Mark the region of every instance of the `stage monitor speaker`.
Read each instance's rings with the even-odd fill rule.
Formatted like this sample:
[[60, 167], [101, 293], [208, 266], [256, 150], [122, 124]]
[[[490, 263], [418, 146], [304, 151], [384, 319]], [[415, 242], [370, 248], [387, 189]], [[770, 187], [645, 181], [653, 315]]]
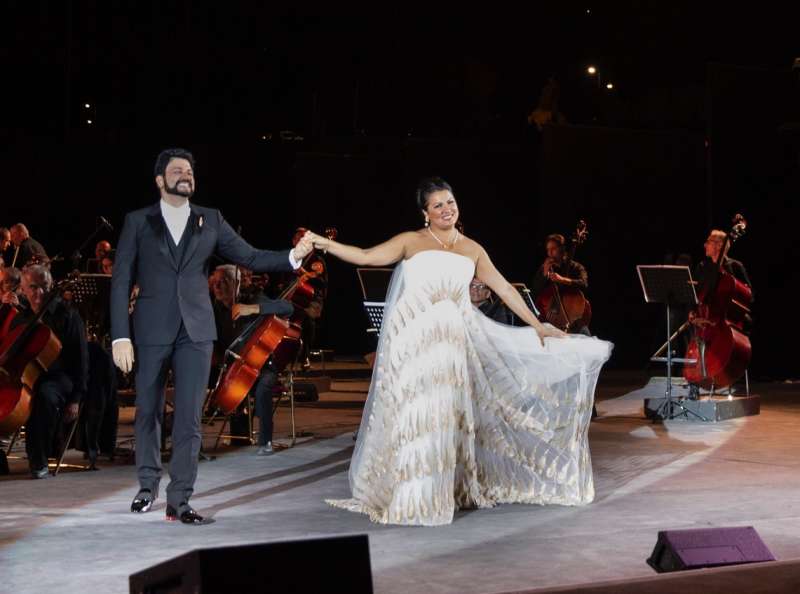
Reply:
[[338, 593], [342, 592], [371, 594], [373, 592], [368, 540], [367, 535], [348, 536], [199, 549], [184, 554], [131, 575], [129, 581], [131, 594], [181, 594], [189, 592], [195, 594], [276, 593]]
[[647, 563], [659, 573], [702, 568], [770, 561], [776, 560], [759, 536], [753, 527], [729, 527], [725, 528], [662, 531], [658, 533], [657, 543]]

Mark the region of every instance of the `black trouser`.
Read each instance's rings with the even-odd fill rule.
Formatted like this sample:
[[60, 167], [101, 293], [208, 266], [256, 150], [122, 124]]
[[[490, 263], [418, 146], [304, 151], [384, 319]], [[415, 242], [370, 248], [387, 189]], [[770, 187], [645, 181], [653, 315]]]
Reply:
[[310, 355], [311, 350], [315, 341], [316, 333], [316, 320], [312, 318], [308, 317], [303, 321], [301, 330], [302, 348], [298, 358], [301, 364], [308, 360]]
[[63, 413], [66, 404], [73, 389], [73, 383], [70, 377], [63, 371], [55, 371], [43, 375], [36, 384], [31, 413], [26, 425], [26, 450], [31, 471], [36, 471], [47, 467], [48, 459]]
[[265, 367], [262, 370], [255, 387], [255, 410], [260, 422], [258, 445], [263, 446], [272, 441], [273, 427], [273, 415], [272, 396], [273, 388], [276, 384], [278, 379], [277, 375], [274, 371], [270, 370]]
[[201, 409], [205, 398], [211, 362], [212, 341], [193, 343], [182, 323], [175, 343], [168, 345], [138, 345], [136, 356], [138, 367], [136, 375], [136, 409], [135, 426], [137, 471], [141, 489], [150, 489], [153, 495], [157, 494], [162, 471], [160, 448], [167, 372], [171, 368], [173, 372], [174, 388], [174, 416], [172, 434], [172, 452], [169, 470], [171, 481], [167, 489], [167, 503], [176, 508], [191, 498], [197, 474], [198, 458], [201, 445]]
[[111, 355], [98, 342], [88, 342], [89, 362], [89, 378], [87, 394], [84, 404], [79, 427], [79, 448], [86, 452], [93, 463], [96, 459], [99, 451], [114, 455], [116, 444], [118, 417], [118, 409], [116, 389], [116, 372]]

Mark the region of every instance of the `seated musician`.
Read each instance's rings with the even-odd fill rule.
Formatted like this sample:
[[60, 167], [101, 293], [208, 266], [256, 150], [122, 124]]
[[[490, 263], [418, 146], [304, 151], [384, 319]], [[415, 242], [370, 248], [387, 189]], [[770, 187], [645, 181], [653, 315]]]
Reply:
[[0, 260], [6, 260], [4, 265], [10, 265], [13, 257], [13, 252], [9, 249], [12, 245], [10, 229], [4, 227], [0, 227]]
[[100, 240], [95, 247], [94, 257], [86, 261], [86, 273], [105, 274], [111, 274], [104, 271], [104, 261], [108, 259], [113, 262], [112, 257], [112, 245], [106, 240]]
[[49, 258], [43, 246], [31, 236], [26, 226], [22, 223], [18, 223], [10, 228], [10, 238], [15, 248], [15, 256], [12, 265], [22, 269], [27, 265], [32, 263], [41, 264], [45, 264], [49, 262]]
[[[695, 288], [698, 296], [709, 293], [714, 291], [719, 279], [720, 258], [722, 258], [722, 269], [747, 286], [752, 290], [752, 284], [743, 263], [727, 256], [727, 248], [723, 255], [723, 247], [726, 243], [727, 235], [723, 230], [713, 229], [704, 243], [704, 257], [695, 267], [693, 271], [693, 278], [697, 283]], [[689, 322], [696, 327], [701, 327], [709, 321], [699, 315], [693, 310], [688, 313]], [[690, 383], [689, 388], [690, 398], [697, 398], [699, 394], [699, 388], [696, 384]], [[749, 313], [745, 318], [745, 333], [752, 322]]]
[[705, 258], [698, 263], [693, 272], [694, 279], [698, 284], [696, 288], [697, 293], [701, 293], [707, 289], [713, 289], [717, 282], [720, 258], [722, 258], [722, 268], [738, 280], [752, 289], [752, 284], [743, 263], [728, 256], [727, 251], [723, 256], [722, 251], [727, 235], [724, 231], [716, 230], [711, 231], [704, 244]]
[[[88, 368], [88, 355], [85, 328], [79, 314], [60, 297], [56, 297], [47, 307], [41, 321], [53, 331], [61, 343], [60, 354], [47, 371], [40, 376], [34, 388], [31, 414], [26, 424], [26, 449], [31, 473], [34, 478], [46, 478], [48, 474], [48, 459], [60, 422], [68, 423], [77, 417], [79, 405], [87, 390]], [[12, 323], [12, 330], [19, 324], [32, 320], [40, 311], [45, 304], [46, 294], [51, 290], [53, 283], [50, 271], [43, 265], [30, 265], [23, 270], [21, 281], [21, 310]]]
[[[252, 303], [236, 302], [237, 271], [234, 265], [222, 265], [215, 269], [211, 283], [214, 299], [213, 306], [218, 338], [215, 345], [216, 359], [222, 363], [226, 351], [238, 339], [237, 345], [232, 350], [236, 351], [247, 342], [247, 335], [242, 335], [253, 320], [252, 316], [272, 314], [283, 316], [290, 316], [294, 310], [292, 305], [287, 301], [270, 299], [262, 294], [254, 298], [245, 298]], [[272, 410], [272, 391], [278, 380], [277, 375], [268, 362], [262, 369], [253, 389], [256, 407], [256, 414], [260, 422], [257, 455], [264, 456], [272, 454], [272, 433], [273, 429]]]
[[19, 305], [19, 297], [18, 297], [21, 278], [21, 270], [11, 267], [0, 268], [0, 304]]
[[471, 302], [476, 307], [484, 314], [495, 321], [503, 324], [512, 325], [512, 314], [500, 299], [493, 298], [491, 289], [475, 276], [470, 283], [469, 289]]
[[[546, 257], [543, 263], [539, 268], [530, 284], [531, 289], [534, 299], [548, 286], [552, 283], [567, 287], [573, 287], [584, 291], [588, 290], [588, 274], [585, 267], [573, 259], [566, 259], [566, 240], [562, 234], [551, 234], [546, 239]], [[571, 333], [591, 335], [588, 327], [583, 326], [570, 329]]]
[[[315, 251], [308, 256], [301, 267], [294, 271], [285, 275], [277, 284], [278, 291], [282, 291], [299, 276], [305, 277], [309, 285], [314, 288], [314, 297], [307, 308], [301, 324], [302, 328], [302, 350], [298, 359], [303, 362], [303, 370], [310, 369], [309, 353], [315, 342], [318, 322], [322, 315], [324, 301], [327, 295], [328, 279], [328, 273], [327, 264], [324, 258], [320, 253]], [[296, 246], [308, 230], [300, 226], [296, 230], [292, 240], [292, 245]]]

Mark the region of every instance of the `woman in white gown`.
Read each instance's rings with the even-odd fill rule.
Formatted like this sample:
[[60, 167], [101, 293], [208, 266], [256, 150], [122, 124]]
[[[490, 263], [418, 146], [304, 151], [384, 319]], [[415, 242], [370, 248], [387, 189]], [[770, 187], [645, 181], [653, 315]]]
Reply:
[[[335, 506], [367, 514], [374, 522], [413, 525], [451, 524], [455, 509], [493, 506], [502, 503], [582, 505], [594, 498], [591, 462], [587, 437], [596, 382], [602, 365], [610, 356], [612, 344], [593, 338], [566, 335], [550, 325], [543, 325], [532, 315], [515, 289], [497, 271], [483, 247], [457, 231], [458, 208], [450, 186], [438, 177], [420, 183], [416, 200], [425, 218], [425, 228], [403, 233], [371, 249], [361, 249], [312, 234], [314, 245], [352, 264], [382, 266], [398, 262], [389, 290], [372, 380], [349, 472], [352, 499], [327, 501]], [[469, 283], [475, 274], [531, 327], [511, 327], [493, 322], [470, 304]]]

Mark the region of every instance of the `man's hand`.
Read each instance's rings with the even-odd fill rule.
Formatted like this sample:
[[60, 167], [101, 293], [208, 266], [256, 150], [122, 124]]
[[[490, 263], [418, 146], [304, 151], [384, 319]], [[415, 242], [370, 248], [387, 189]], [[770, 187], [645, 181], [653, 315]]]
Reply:
[[551, 270], [548, 277], [551, 281], [558, 284], [567, 285], [571, 284], [571, 279], [563, 276]]
[[314, 246], [312, 242], [313, 233], [307, 231], [293, 249], [293, 256], [296, 261], [301, 261], [314, 250]]
[[63, 416], [63, 423], [69, 423], [76, 419], [78, 415], [79, 409], [79, 403], [70, 403], [65, 409]]
[[237, 303], [233, 305], [231, 313], [233, 320], [237, 320], [239, 317], [244, 316], [257, 315], [260, 311], [260, 307], [256, 304], [247, 304]]
[[125, 373], [129, 373], [132, 369], [134, 361], [134, 351], [132, 343], [130, 340], [120, 340], [112, 344], [112, 354], [114, 362], [119, 369]]

